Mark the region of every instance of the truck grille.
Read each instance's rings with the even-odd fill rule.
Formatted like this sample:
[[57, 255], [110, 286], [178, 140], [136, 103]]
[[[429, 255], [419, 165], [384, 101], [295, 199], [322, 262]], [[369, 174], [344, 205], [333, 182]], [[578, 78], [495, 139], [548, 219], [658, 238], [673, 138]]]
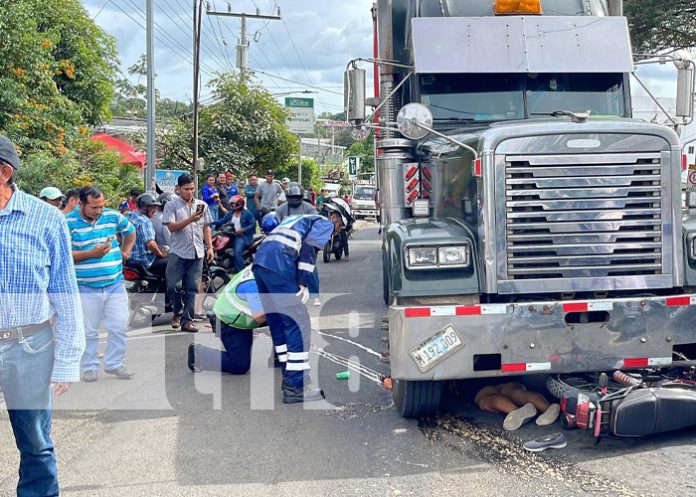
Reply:
[[507, 279], [513, 280], [660, 274], [662, 266], [662, 241], [661, 166], [659, 153], [625, 154], [530, 156], [507, 156], [505, 163], [505, 219]]

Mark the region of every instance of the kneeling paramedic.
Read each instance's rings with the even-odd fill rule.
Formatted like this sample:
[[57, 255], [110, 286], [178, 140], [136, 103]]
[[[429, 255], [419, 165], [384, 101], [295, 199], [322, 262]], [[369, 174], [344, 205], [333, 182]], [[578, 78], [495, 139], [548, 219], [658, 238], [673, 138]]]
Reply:
[[[305, 304], [309, 298], [307, 283], [314, 270], [317, 253], [328, 240], [333, 232], [339, 230], [343, 223], [342, 217], [337, 212], [328, 219], [317, 215], [291, 216], [286, 218], [267, 237], [258, 248], [254, 261], [253, 269], [270, 329], [275, 351], [280, 361], [284, 363], [282, 389], [284, 403], [294, 403], [320, 400], [324, 398], [323, 391], [306, 387], [307, 374], [310, 367], [308, 354], [311, 335], [310, 319]], [[262, 226], [267, 222], [277, 222], [271, 213], [262, 219]]]
[[215, 317], [210, 320], [217, 333], [218, 328], [215, 320], [219, 321], [219, 336], [223, 344], [225, 351], [194, 344], [188, 345], [188, 367], [192, 372], [207, 371], [218, 371], [226, 373], [241, 375], [247, 373], [250, 367], [253, 338], [253, 330], [266, 324], [261, 300], [251, 267], [247, 267], [233, 276], [230, 281], [222, 291], [217, 299], [213, 309]]

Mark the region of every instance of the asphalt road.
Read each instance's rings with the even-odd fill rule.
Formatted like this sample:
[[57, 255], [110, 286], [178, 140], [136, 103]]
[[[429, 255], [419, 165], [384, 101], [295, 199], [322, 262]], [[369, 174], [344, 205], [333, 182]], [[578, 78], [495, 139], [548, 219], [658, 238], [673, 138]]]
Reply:
[[[62, 494], [70, 496], [260, 496], [264, 495], [341, 496], [558, 496], [591, 495], [624, 496], [655, 495], [682, 496], [696, 495], [696, 430], [642, 440], [604, 440], [596, 447], [591, 436], [581, 431], [567, 432], [567, 448], [532, 455], [521, 448], [521, 442], [562, 429], [560, 423], [543, 429], [531, 423], [512, 433], [501, 431], [502, 416], [480, 412], [469, 403], [471, 384], [449, 385], [442, 415], [431, 419], [407, 420], [400, 418], [378, 377], [389, 373], [389, 365], [380, 358], [387, 346], [381, 322], [387, 308], [382, 304], [379, 238], [375, 225], [365, 225], [352, 237], [350, 262], [319, 263], [324, 306], [309, 308], [313, 317], [313, 379], [326, 391], [326, 404], [284, 405], [280, 400], [280, 374], [267, 364], [272, 344], [265, 329], [256, 334], [251, 375], [190, 374], [185, 364], [186, 346], [193, 340], [213, 346], [218, 342], [208, 328], [195, 335], [171, 331], [166, 325], [131, 332], [126, 365], [137, 374], [130, 382], [101, 375], [95, 384], [78, 384], [55, 404], [54, 436], [58, 449]], [[0, 417], [0, 495], [14, 495], [18, 458], [5, 412]], [[351, 369], [350, 380], [337, 380], [334, 373]]]

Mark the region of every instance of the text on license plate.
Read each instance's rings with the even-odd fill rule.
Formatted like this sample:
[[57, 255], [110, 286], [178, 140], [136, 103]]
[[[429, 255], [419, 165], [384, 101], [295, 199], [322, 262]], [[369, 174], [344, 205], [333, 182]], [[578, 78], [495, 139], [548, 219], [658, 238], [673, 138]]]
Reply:
[[425, 371], [431, 368], [438, 362], [462, 346], [463, 344], [460, 338], [452, 326], [448, 326], [409, 351], [420, 371]]

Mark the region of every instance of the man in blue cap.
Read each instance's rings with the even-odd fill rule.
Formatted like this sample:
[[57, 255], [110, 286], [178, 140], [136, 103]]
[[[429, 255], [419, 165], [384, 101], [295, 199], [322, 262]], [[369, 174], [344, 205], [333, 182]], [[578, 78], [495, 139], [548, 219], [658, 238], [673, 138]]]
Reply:
[[3, 273], [0, 288], [0, 374], [0, 382], [17, 446], [21, 454], [17, 496], [59, 495], [55, 447], [50, 437], [52, 424], [51, 389], [56, 396], [63, 395], [80, 377], [80, 360], [85, 344], [82, 312], [71, 251], [70, 237], [64, 216], [58, 209], [23, 192], [15, 186], [15, 177], [20, 161], [14, 146], [6, 136], [0, 136], [0, 267]]

